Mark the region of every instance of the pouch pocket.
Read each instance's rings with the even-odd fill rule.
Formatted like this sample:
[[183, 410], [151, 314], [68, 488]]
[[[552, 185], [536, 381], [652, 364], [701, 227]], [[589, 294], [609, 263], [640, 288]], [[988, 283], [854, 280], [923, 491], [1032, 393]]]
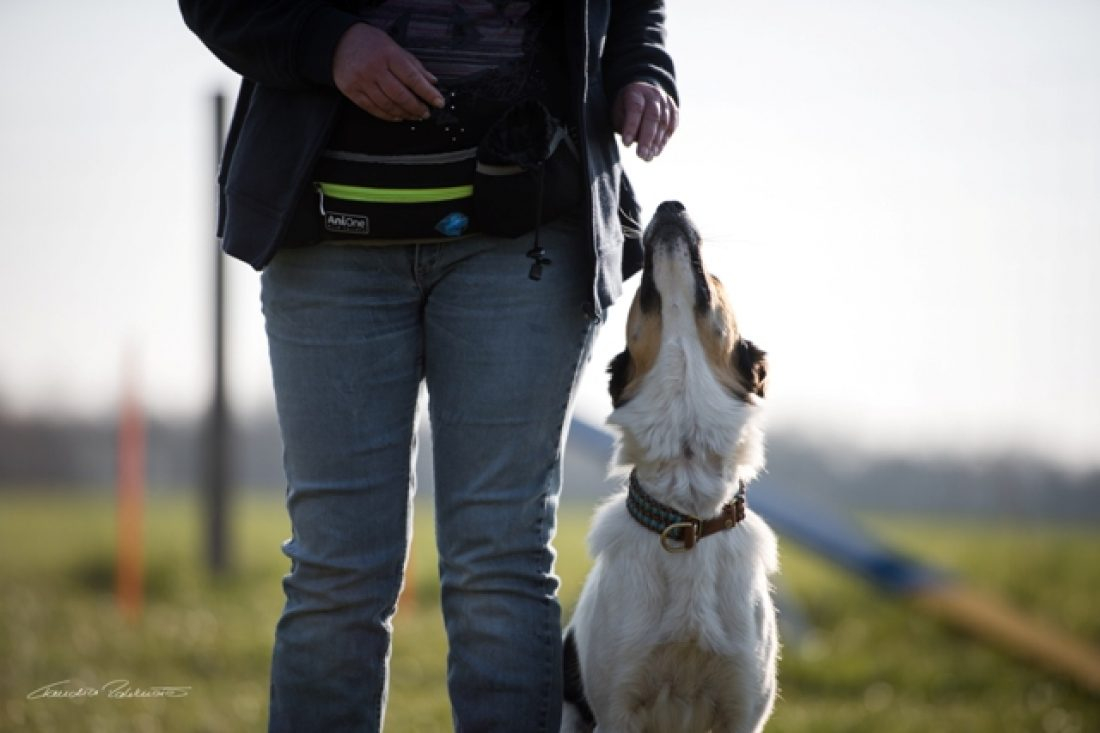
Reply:
[[476, 150], [471, 148], [442, 154], [391, 156], [368, 155], [339, 151], [326, 151], [317, 165], [314, 186], [318, 196], [322, 230], [326, 238], [338, 240], [357, 239], [418, 239], [461, 236], [471, 230], [474, 165]]
[[477, 151], [473, 198], [474, 219], [479, 230], [495, 236], [517, 237], [537, 228], [542, 223], [552, 221], [576, 207], [582, 199], [582, 172], [578, 153], [566, 127], [551, 116], [546, 107], [536, 100], [528, 100], [513, 107], [490, 128]]

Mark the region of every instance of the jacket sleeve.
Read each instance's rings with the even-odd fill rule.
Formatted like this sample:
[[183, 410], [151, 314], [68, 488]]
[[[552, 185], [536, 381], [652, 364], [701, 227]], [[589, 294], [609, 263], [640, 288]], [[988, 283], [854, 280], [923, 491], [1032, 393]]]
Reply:
[[649, 81], [660, 86], [679, 104], [673, 61], [665, 47], [665, 3], [661, 0], [613, 0], [611, 4], [611, 15], [602, 60], [605, 85], [609, 100], [614, 100], [619, 91], [627, 84], [634, 81]]
[[332, 63], [337, 43], [345, 31], [359, 20], [355, 14], [341, 9], [330, 2], [310, 0], [178, 0], [186, 24], [219, 59], [242, 76], [262, 85], [286, 88], [301, 88], [313, 85], [333, 86]]

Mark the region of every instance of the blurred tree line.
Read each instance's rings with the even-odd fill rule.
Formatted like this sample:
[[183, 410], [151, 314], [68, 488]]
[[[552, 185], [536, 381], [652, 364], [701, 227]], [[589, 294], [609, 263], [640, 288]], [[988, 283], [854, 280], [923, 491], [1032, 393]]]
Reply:
[[[1038, 519], [1100, 521], [1100, 470], [1071, 470], [1038, 457], [1012, 453], [961, 456], [914, 456], [874, 454], [843, 443], [773, 430], [767, 435], [768, 469], [752, 490], [766, 492], [771, 485], [795, 502], [801, 496], [832, 501], [847, 509], [968, 515], [1023, 520]], [[117, 422], [112, 419], [83, 420], [44, 415], [16, 415], [0, 411], [0, 491], [32, 488], [36, 490], [112, 491], [117, 459]], [[151, 417], [146, 421], [147, 483], [152, 493], [195, 489], [201, 481], [201, 419]], [[282, 446], [274, 413], [260, 412], [233, 420], [231, 431], [231, 482], [239, 488], [263, 490], [282, 497]], [[606, 477], [611, 442], [590, 426], [576, 426], [572, 432], [567, 453], [565, 498], [594, 501], [615, 489], [616, 481]], [[431, 494], [430, 435], [421, 435], [418, 467], [421, 494]]]

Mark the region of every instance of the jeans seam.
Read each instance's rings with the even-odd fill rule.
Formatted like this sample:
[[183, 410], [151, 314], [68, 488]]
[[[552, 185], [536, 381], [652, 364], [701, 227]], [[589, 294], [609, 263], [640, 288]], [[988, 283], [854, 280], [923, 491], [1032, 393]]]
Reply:
[[421, 244], [413, 244], [408, 246], [410, 257], [410, 268], [414, 284], [423, 298], [425, 292], [422, 269], [420, 265]]
[[[560, 497], [563, 489], [565, 441], [562, 436], [565, 429], [570, 405], [574, 398], [577, 385], [588, 362], [591, 341], [595, 324], [586, 315], [580, 337], [576, 344], [577, 359], [573, 371], [573, 376], [565, 398], [559, 408], [557, 469], [559, 486], [557, 497], [560, 506]], [[553, 655], [547, 653], [544, 657], [544, 682], [543, 707], [540, 718], [540, 729], [548, 732], [549, 714], [551, 704], [550, 693], [554, 686], [555, 669]], [[544, 622], [543, 635], [544, 645], [548, 652], [553, 649], [556, 640], [560, 639], [560, 613], [557, 629], [552, 618], [555, 600], [548, 597], [544, 602]], [[551, 541], [548, 525], [552, 510], [549, 493], [543, 493], [543, 510], [540, 515], [539, 530], [540, 544], [550, 549]], [[548, 572], [554, 573], [553, 560]]]

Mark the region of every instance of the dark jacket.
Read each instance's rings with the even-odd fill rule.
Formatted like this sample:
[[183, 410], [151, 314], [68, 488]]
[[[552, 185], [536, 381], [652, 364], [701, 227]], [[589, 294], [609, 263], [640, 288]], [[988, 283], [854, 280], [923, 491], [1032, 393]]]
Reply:
[[[358, 19], [345, 2], [307, 0], [179, 0], [184, 20], [217, 57], [243, 77], [219, 177], [222, 197], [218, 229], [226, 252], [261, 270], [285, 241], [290, 224], [305, 203], [312, 170], [342, 100], [332, 78], [332, 61], [339, 38]], [[673, 64], [664, 47], [664, 0], [566, 0], [566, 41], [588, 185], [587, 198], [592, 216], [588, 234], [594, 268], [591, 314], [597, 317], [621, 292], [622, 280], [641, 268], [639, 209], [621, 167], [610, 119], [610, 106], [618, 91], [630, 81], [650, 80], [676, 98]]]

